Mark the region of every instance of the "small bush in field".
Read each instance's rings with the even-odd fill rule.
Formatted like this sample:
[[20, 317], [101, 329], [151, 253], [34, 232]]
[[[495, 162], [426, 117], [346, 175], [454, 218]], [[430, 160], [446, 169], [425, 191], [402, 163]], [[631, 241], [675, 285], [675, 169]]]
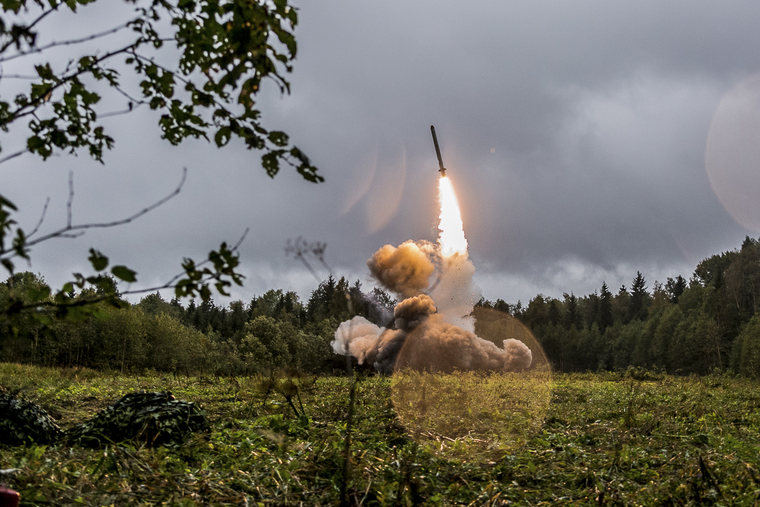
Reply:
[[46, 444], [56, 441], [62, 433], [60, 428], [52, 417], [43, 409], [35, 404], [0, 391], [0, 443], [8, 445], [16, 445], [36, 443], [41, 444]]
[[170, 392], [134, 392], [125, 395], [87, 421], [75, 426], [67, 432], [66, 438], [71, 443], [101, 447], [108, 444], [130, 441], [146, 444], [150, 446], [169, 445], [177, 446], [185, 442], [193, 433], [207, 431], [208, 425], [204, 412], [191, 402], [176, 400]]

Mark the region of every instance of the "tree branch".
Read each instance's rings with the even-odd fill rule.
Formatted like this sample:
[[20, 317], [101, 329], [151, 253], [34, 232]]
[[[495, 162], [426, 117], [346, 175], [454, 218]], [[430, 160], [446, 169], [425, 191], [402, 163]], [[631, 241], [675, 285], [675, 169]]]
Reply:
[[0, 164], [2, 164], [25, 153], [29, 151], [28, 149], [24, 149], [19, 151], [0, 159]]
[[0, 80], [3, 79], [15, 79], [34, 80], [39, 79], [39, 76], [33, 75], [8, 74], [1, 74], [0, 76]]
[[121, 94], [129, 100], [127, 109], [122, 111], [116, 111], [99, 115], [99, 118], [103, 118], [126, 114], [130, 113], [139, 107], [145, 104], [146, 102], [140, 99], [135, 99], [126, 92], [116, 85], [115, 90]]
[[[13, 312], [18, 313], [27, 310], [42, 308], [57, 308], [55, 309], [82, 307], [91, 305], [110, 300], [121, 295], [134, 295], [154, 292], [159, 290], [166, 289], [175, 288], [177, 280], [186, 273], [184, 272], [174, 276], [163, 285], [141, 289], [130, 290], [118, 293], [100, 295], [95, 297], [83, 298], [65, 302], [47, 301], [43, 301], [32, 303], [20, 304], [13, 306]], [[250, 230], [250, 228], [246, 228], [244, 232], [237, 242], [229, 251], [233, 253], [237, 252]], [[212, 274], [201, 278], [197, 283], [203, 284], [219, 278]], [[211, 263], [211, 259], [209, 257], [195, 266], [199, 267]], [[4, 311], [0, 310], [0, 316]]]
[[37, 224], [30, 234], [27, 235], [27, 239], [28, 238], [34, 235], [38, 230], [42, 224], [46, 215], [46, 213], [48, 206], [50, 202], [50, 197], [48, 197], [43, 207], [43, 210], [40, 218]]
[[[27, 30], [31, 29], [38, 23], [42, 20], [52, 12], [56, 11], [61, 3], [57, 4], [47, 11], [43, 12], [40, 16], [27, 27]], [[1, 51], [0, 51], [1, 54], [3, 52]]]
[[[149, 292], [153, 292], [164, 289], [168, 289], [176, 287], [175, 283], [179, 278], [185, 274], [185, 272], [181, 272], [173, 277], [163, 285], [149, 288], [126, 291], [120, 294], [127, 295], [139, 294]], [[230, 250], [233, 253], [237, 251], [247, 236], [251, 228], [246, 228], [244, 232], [237, 242]], [[206, 258], [204, 261], [197, 263], [196, 268], [210, 263], [211, 259]], [[206, 278], [202, 278], [199, 282], [204, 283], [216, 278], [213, 276], [207, 276]]]
[[286, 256], [292, 253], [296, 259], [300, 260], [319, 283], [322, 281], [307, 260], [306, 255], [311, 254], [327, 269], [328, 273], [332, 274], [332, 270], [327, 264], [324, 259], [324, 253], [328, 244], [321, 242], [316, 242], [310, 243], [299, 236], [292, 244], [289, 238], [286, 243]]
[[74, 195], [73, 178], [73, 171], [69, 171], [69, 176], [68, 180], [69, 188], [69, 196], [67, 202], [67, 225], [66, 230], [70, 230], [72, 227], [72, 207]]
[[9, 119], [4, 123], [7, 125], [23, 117], [34, 113], [40, 105], [48, 100], [52, 93], [63, 86], [76, 77], [90, 71], [98, 64], [116, 55], [132, 50], [140, 44], [140, 40], [120, 49], [109, 52], [93, 60], [87, 67], [79, 69], [70, 75], [59, 78], [49, 90], [46, 96], [35, 99], [11, 112], [7, 115]]
[[[73, 178], [70, 174], [69, 186], [70, 184], [69, 199], [67, 205], [67, 226], [58, 230], [26, 243], [26, 247], [31, 247], [53, 238], [60, 237], [78, 237], [84, 234], [84, 230], [94, 228], [109, 228], [129, 223], [157, 208], [170, 200], [179, 194], [186, 181], [187, 173], [187, 168], [184, 166], [181, 180], [175, 190], [163, 198], [151, 205], [126, 218], [110, 222], [72, 225], [72, 202], [74, 193], [73, 188]], [[79, 234], [73, 235], [69, 233], [79, 230]]]
[[[20, 52], [14, 55], [0, 59], [0, 64], [14, 59], [33, 54], [39, 53], [51, 48], [61, 46], [78, 44], [106, 36], [117, 32], [129, 26], [129, 21], [116, 27], [99, 33], [90, 35], [79, 39], [75, 39], [57, 42], [52, 42], [44, 46], [34, 48], [25, 52]], [[1, 53], [8, 47], [4, 47], [0, 52]], [[28, 29], [32, 27], [34, 23], [28, 27]]]
[[[27, 32], [33, 28], [39, 22], [52, 12], [57, 10], [59, 4], [54, 6], [50, 9], [44, 12], [36, 19], [32, 23], [26, 27]], [[15, 43], [20, 47], [18, 39], [14, 40], [12, 37], [9, 41], [0, 48], [0, 54], [4, 53], [9, 47]]]

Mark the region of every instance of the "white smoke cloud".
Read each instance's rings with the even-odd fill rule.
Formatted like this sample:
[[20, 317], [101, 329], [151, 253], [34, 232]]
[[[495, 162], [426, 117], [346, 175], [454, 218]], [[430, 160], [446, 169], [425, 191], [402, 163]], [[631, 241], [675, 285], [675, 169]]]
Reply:
[[451, 256], [443, 259], [441, 274], [431, 291], [431, 296], [436, 303], [437, 307], [445, 322], [461, 327], [474, 333], [474, 320], [470, 315], [475, 304], [480, 298], [480, 290], [473, 284], [473, 278], [475, 271], [474, 265], [469, 259], [466, 253]]
[[351, 355], [356, 358], [361, 365], [365, 362], [367, 353], [376, 343], [384, 330], [361, 316], [357, 316], [352, 319], [341, 323], [335, 333], [335, 339], [330, 343], [335, 353], [343, 355]]

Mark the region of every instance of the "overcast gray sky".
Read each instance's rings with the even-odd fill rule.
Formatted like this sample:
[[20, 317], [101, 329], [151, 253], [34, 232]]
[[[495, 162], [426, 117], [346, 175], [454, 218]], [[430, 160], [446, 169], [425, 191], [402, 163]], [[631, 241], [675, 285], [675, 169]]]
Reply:
[[[327, 182], [313, 186], [287, 168], [271, 181], [260, 166], [260, 154], [233, 142], [222, 151], [203, 141], [189, 141], [176, 148], [160, 140], [156, 114], [146, 109], [105, 121], [117, 143], [103, 167], [84, 156], [63, 156], [44, 162], [28, 155], [2, 165], [4, 194], [21, 207], [20, 225], [32, 229], [48, 196], [52, 199], [43, 229], [65, 224], [68, 170], [75, 170], [74, 221], [107, 221], [126, 216], [172, 191], [187, 166], [188, 182], [179, 197], [134, 223], [72, 240], [60, 239], [34, 249], [31, 269], [59, 286], [74, 271], [87, 272], [87, 250], [92, 246], [138, 271], [139, 287], [164, 282], [178, 271], [183, 255], [199, 259], [222, 241], [235, 242], [247, 226], [252, 230], [240, 250], [245, 283], [232, 296], [246, 300], [271, 288], [294, 290], [305, 300], [318, 283], [294, 258], [285, 256], [285, 241], [298, 237], [327, 243], [325, 259], [335, 272], [371, 287], [365, 262], [380, 246], [416, 239], [437, 239], [437, 163], [428, 127], [435, 124], [445, 163], [458, 195], [477, 282], [486, 298], [525, 303], [537, 293], [562, 298], [562, 292], [591, 293], [606, 281], [613, 292], [642, 272], [650, 285], [679, 274], [688, 278], [702, 258], [738, 247], [745, 235], [760, 235], [760, 142], [760, 3], [746, 1], [644, 0], [613, 2], [603, 0], [545, 1], [353, 1], [299, 2], [298, 50], [289, 96], [280, 96], [273, 86], [260, 97], [265, 127], [284, 129], [320, 169]], [[81, 9], [89, 23], [101, 20], [104, 28], [120, 23], [115, 10], [94, 6]], [[14, 139], [13, 134], [3, 139], [4, 152]], [[328, 273], [315, 262], [320, 277]]]

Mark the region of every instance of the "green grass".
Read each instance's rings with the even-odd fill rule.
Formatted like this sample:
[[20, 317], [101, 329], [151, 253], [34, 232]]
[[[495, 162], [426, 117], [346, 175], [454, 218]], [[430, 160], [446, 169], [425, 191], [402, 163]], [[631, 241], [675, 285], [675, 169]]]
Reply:
[[[442, 458], [427, 441], [418, 443], [408, 436], [392, 405], [392, 379], [384, 377], [360, 378], [357, 387], [347, 498], [351, 505], [755, 505], [760, 500], [760, 382], [731, 376], [681, 377], [636, 375], [643, 381], [614, 374], [555, 375], [551, 382], [550, 404], [523, 445], [516, 445], [486, 458], [464, 451], [449, 459]], [[207, 435], [199, 435], [177, 450], [123, 446], [94, 449], [32, 446], [0, 449], [0, 468], [21, 468], [7, 485], [21, 492], [23, 505], [246, 505], [337, 505], [340, 501], [350, 382], [347, 378], [296, 379], [304, 411], [295, 399], [298, 417], [284, 396], [264, 378], [219, 379], [179, 378], [162, 375], [128, 377], [83, 370], [45, 369], [0, 363], [0, 385], [44, 406], [64, 428], [83, 420], [119, 396], [136, 389], [172, 391], [177, 398], [198, 402], [207, 410], [213, 430]], [[473, 424], [506, 418], [501, 408], [498, 415], [480, 416]]]
[[415, 441], [431, 451], [444, 457], [464, 459], [496, 460], [524, 444], [539, 431], [545, 419], [550, 400], [551, 375], [547, 369], [521, 373], [485, 374], [470, 372], [456, 372], [452, 374], [432, 374], [406, 370], [394, 375], [391, 388], [393, 405], [401, 422]]

